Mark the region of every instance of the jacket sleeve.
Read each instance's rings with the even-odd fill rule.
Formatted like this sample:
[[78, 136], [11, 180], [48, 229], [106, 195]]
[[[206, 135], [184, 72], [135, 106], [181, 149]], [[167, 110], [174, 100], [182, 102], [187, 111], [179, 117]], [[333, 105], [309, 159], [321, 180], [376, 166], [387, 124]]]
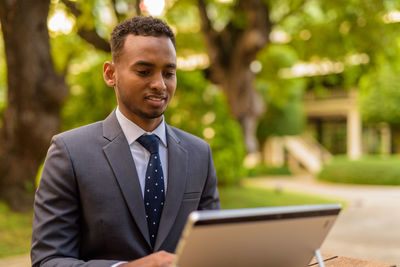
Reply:
[[31, 254], [32, 266], [110, 266], [119, 261], [116, 260], [99, 260], [85, 261], [79, 260], [80, 240], [80, 216], [79, 193], [72, 162], [69, 156], [67, 148], [61, 137], [55, 136], [52, 141], [44, 165], [40, 183], [35, 195], [34, 208], [33, 228]]
[[213, 161], [210, 147], [208, 145], [208, 173], [203, 192], [202, 193], [199, 205], [198, 210], [220, 209], [220, 204], [219, 195], [217, 187], [217, 179], [215, 167]]

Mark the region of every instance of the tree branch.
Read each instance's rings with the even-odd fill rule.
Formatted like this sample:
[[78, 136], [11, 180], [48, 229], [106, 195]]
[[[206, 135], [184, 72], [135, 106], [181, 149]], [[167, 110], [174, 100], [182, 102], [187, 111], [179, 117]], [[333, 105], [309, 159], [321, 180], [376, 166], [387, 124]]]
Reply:
[[136, 15], [141, 15], [140, 2], [140, 0], [136, 0], [134, 5], [136, 13]]
[[206, 35], [211, 35], [215, 36], [216, 34], [215, 30], [212, 27], [210, 19], [208, 17], [206, 7], [204, 0], [199, 0], [198, 2], [199, 14], [201, 19], [202, 27], [201, 26], [203, 33], [204, 31]]
[[86, 41], [91, 44], [96, 48], [98, 49], [106, 52], [110, 52], [111, 50], [109, 43], [98, 35], [96, 31], [93, 29], [88, 30], [82, 29], [78, 29], [78, 35]]
[[[85, 29], [81, 27], [78, 27], [78, 35], [86, 41], [91, 44], [96, 48], [103, 51], [108, 52], [110, 52], [110, 47], [108, 42], [98, 35], [95, 29], [94, 28], [90, 29]], [[75, 3], [68, 0], [61, 0], [67, 7], [73, 15], [77, 18], [82, 15], [82, 13], [78, 6]]]
[[117, 10], [116, 8], [117, 2], [116, 0], [112, 0], [112, 4], [114, 12], [114, 14], [116, 17], [118, 21], [122, 21], [124, 18]]
[[220, 79], [215, 77], [219, 74], [218, 68], [221, 64], [219, 59], [219, 55], [221, 55], [221, 51], [219, 43], [220, 43], [219, 38], [220, 40], [220, 34], [216, 32], [213, 28], [210, 20], [207, 15], [206, 4], [204, 0], [199, 0], [198, 3], [199, 14], [201, 21], [201, 26], [202, 32], [206, 42], [208, 49], [208, 53], [210, 60], [210, 68], [207, 73], [208, 78], [212, 81], [216, 83]]
[[61, 0], [61, 1], [70, 11], [75, 17], [79, 17], [81, 14], [82, 13], [75, 3], [72, 2], [68, 0]]
[[291, 8], [289, 12], [288, 12], [283, 16], [281, 20], [283, 20], [296, 13], [299, 12], [300, 8], [304, 6], [307, 1], [308, 0], [301, 0], [299, 4], [298, 5], [298, 6]]
[[266, 4], [259, 0], [240, 0], [238, 6], [245, 12], [248, 24], [241, 37], [243, 43], [242, 47], [243, 51], [245, 57], [253, 58], [257, 52], [261, 49], [268, 43], [269, 39], [269, 35], [271, 31], [272, 27], [272, 23], [269, 17], [269, 9]]

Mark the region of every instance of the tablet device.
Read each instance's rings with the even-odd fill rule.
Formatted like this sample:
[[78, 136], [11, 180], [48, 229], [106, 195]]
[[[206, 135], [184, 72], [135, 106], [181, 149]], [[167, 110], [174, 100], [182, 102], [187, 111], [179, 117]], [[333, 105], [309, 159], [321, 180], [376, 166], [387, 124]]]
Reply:
[[176, 250], [177, 256], [174, 265], [180, 267], [264, 267], [268, 266], [275, 267], [304, 267], [308, 265], [324, 240], [335, 221], [341, 209], [341, 204], [329, 204], [325, 205], [316, 205], [273, 207], [242, 209], [201, 211], [191, 212]]

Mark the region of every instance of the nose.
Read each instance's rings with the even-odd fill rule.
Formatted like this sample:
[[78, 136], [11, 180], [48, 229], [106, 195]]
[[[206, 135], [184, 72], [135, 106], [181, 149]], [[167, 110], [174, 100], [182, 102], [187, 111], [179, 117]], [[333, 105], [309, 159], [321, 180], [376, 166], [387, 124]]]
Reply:
[[156, 73], [154, 76], [154, 78], [151, 85], [152, 89], [154, 89], [158, 91], [162, 91], [167, 89], [166, 84], [162, 73]]

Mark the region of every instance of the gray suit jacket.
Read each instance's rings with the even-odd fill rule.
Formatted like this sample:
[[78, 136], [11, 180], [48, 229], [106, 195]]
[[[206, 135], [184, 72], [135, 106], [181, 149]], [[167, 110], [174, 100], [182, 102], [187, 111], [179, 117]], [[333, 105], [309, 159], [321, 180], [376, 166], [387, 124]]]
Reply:
[[167, 125], [168, 159], [168, 184], [165, 203], [154, 249], [150, 245], [142, 195], [135, 166], [127, 141], [113, 112], [103, 121], [82, 127], [54, 136], [45, 161], [41, 181], [35, 196], [32, 245], [31, 254], [32, 266], [109, 266], [121, 260], [127, 261], [139, 258], [159, 250], [174, 251], [189, 213], [194, 210], [211, 209], [219, 209], [219, 201], [216, 176], [209, 145], [203, 140]]

